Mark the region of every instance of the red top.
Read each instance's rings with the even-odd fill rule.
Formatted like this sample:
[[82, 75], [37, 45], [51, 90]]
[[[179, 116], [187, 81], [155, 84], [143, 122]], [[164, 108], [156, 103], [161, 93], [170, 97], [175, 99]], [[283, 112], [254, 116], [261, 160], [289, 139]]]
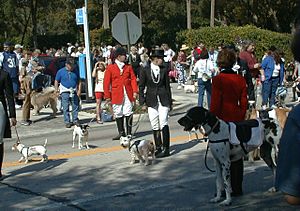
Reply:
[[134, 101], [133, 94], [134, 93], [138, 93], [138, 88], [135, 74], [131, 65], [125, 65], [123, 69], [123, 73], [121, 75], [121, 72], [117, 64], [111, 64], [107, 66], [104, 78], [104, 82], [103, 86], [104, 90], [104, 95], [105, 99], [110, 98], [112, 104], [121, 104], [123, 103], [124, 93], [124, 86], [126, 91], [126, 92], [129, 99], [132, 103]]
[[239, 57], [240, 59], [245, 61], [247, 64], [249, 69], [252, 76], [253, 77], [257, 77], [259, 73], [259, 69], [255, 68], [254, 67], [254, 66], [257, 62], [257, 60], [254, 55], [253, 53], [246, 51], [242, 51], [241, 53], [240, 51]]
[[242, 76], [235, 73], [222, 73], [222, 72], [218, 75], [212, 78], [212, 91], [210, 111], [214, 114], [219, 118], [225, 121], [241, 121], [245, 120], [245, 116], [247, 107], [247, 92], [246, 81]]

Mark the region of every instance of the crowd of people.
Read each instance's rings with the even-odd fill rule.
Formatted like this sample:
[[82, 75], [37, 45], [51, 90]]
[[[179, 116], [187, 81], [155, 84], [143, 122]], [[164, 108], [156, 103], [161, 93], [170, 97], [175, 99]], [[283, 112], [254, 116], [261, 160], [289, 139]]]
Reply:
[[[172, 109], [172, 94], [170, 86], [170, 78], [173, 71], [177, 71], [176, 78], [178, 85], [177, 89], [182, 89], [189, 81], [198, 87], [198, 106], [204, 106], [204, 98], [205, 92], [207, 97], [207, 108], [219, 118], [225, 121], [242, 121], [245, 117], [248, 103], [253, 101], [264, 109], [277, 107], [276, 100], [276, 92], [279, 86], [282, 86], [285, 79], [285, 60], [274, 46], [270, 46], [260, 63], [255, 55], [255, 42], [246, 39], [241, 47], [230, 44], [217, 46], [218, 51], [213, 47], [206, 47], [203, 42], [192, 49], [183, 44], [177, 54], [166, 44], [153, 47], [150, 51], [140, 43], [136, 46], [131, 46], [130, 52], [120, 46], [102, 45], [93, 49], [93, 59], [94, 67], [92, 73], [94, 80], [94, 90], [96, 102], [96, 122], [103, 125], [102, 113], [104, 101], [109, 106], [116, 122], [118, 133], [112, 140], [119, 140], [121, 136], [132, 136], [133, 104], [138, 101], [141, 107], [148, 112], [150, 122], [156, 147], [155, 154], [159, 157], [169, 156], [170, 134], [168, 121], [169, 113]], [[43, 91], [44, 86], [51, 86], [51, 79], [40, 78], [46, 68], [39, 49], [32, 51], [22, 50], [22, 46], [18, 44], [14, 46], [9, 42], [4, 42], [3, 51], [0, 55], [0, 64], [1, 68], [0, 75], [0, 113], [6, 117], [0, 120], [1, 137], [10, 137], [10, 132], [4, 135], [4, 131], [9, 131], [9, 117], [12, 126], [16, 124], [16, 118], [15, 109], [22, 107], [23, 117], [21, 124], [27, 126], [31, 124], [30, 116], [31, 100], [32, 93]], [[85, 53], [85, 49], [81, 47], [76, 47], [69, 43], [68, 47], [56, 50], [50, 49], [45, 52], [47, 56], [62, 57], [67, 57], [64, 67], [58, 70], [55, 77], [54, 86], [56, 94], [61, 100], [65, 126], [70, 128], [79, 121], [78, 114], [80, 107], [79, 103], [81, 95], [81, 81], [76, 58]], [[231, 168], [233, 195], [239, 196], [243, 194], [242, 186], [243, 176], [243, 159], [231, 163]], [[262, 101], [260, 105], [256, 88], [261, 85], [262, 89]], [[299, 63], [297, 63], [293, 77], [299, 78]], [[0, 152], [3, 156], [3, 143], [0, 143]], [[289, 117], [287, 124], [294, 124]], [[283, 138], [288, 137], [292, 134], [287, 135], [285, 130]], [[70, 104], [72, 108], [72, 117], [70, 117]], [[296, 192], [296, 198], [300, 195]], [[279, 188], [281, 183], [279, 178]], [[279, 172], [279, 176], [283, 177]]]

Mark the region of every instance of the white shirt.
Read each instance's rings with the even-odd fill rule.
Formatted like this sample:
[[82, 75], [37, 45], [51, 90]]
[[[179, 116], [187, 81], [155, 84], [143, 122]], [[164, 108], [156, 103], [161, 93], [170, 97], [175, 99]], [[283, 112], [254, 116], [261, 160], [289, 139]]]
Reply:
[[167, 49], [169, 50], [164, 51], [164, 56], [165, 54], [164, 61], [166, 62], [170, 62], [175, 54], [175, 52], [171, 49]]
[[202, 78], [203, 74], [205, 73], [210, 77], [212, 77], [212, 71], [214, 70], [214, 66], [212, 61], [208, 59], [201, 59], [199, 60], [195, 63], [195, 65], [193, 71], [194, 72], [198, 73], [198, 78]]
[[104, 92], [103, 85], [103, 84], [104, 79], [105, 71], [99, 71], [101, 70], [97, 71], [97, 74], [95, 86], [95, 92]]
[[160, 70], [159, 66], [152, 63], [151, 64], [151, 69], [155, 77], [157, 77], [160, 72]]
[[278, 77], [280, 73], [280, 64], [276, 64], [275, 63], [273, 72], [272, 77]]

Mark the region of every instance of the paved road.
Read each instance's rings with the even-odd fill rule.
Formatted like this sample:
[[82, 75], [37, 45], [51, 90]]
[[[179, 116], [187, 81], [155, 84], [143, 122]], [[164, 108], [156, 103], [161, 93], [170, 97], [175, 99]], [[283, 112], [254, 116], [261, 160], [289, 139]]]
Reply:
[[[10, 176], [0, 182], [1, 197], [0, 202], [0, 210], [253, 210], [257, 209], [264, 210], [295, 210], [295, 208], [287, 205], [283, 202], [280, 193], [272, 194], [265, 192], [272, 184], [271, 172], [262, 161], [251, 163], [245, 162], [244, 197], [234, 198], [232, 206], [224, 207], [208, 203], [215, 191], [214, 173], [209, 172], [204, 166], [204, 157], [207, 143], [195, 139], [188, 142], [188, 134], [177, 124], [177, 120], [181, 117], [188, 108], [196, 104], [197, 95], [184, 93], [174, 89], [174, 95], [177, 105], [170, 117], [171, 137], [171, 157], [159, 159], [152, 165], [146, 167], [139, 164], [129, 165], [130, 157], [128, 151], [121, 148], [118, 142], [111, 141], [111, 137], [116, 134], [115, 122], [102, 125], [91, 124], [89, 141], [92, 146], [91, 150], [79, 150], [71, 148], [71, 140], [72, 130], [63, 127], [61, 115], [54, 119], [49, 119], [43, 116], [35, 117], [36, 122], [30, 127], [19, 126], [18, 129], [21, 141], [29, 145], [43, 143], [46, 137], [48, 141], [48, 153], [51, 161], [44, 163], [39, 163], [37, 159], [27, 165], [16, 163], [20, 155], [16, 152], [12, 152], [10, 148], [15, 138], [5, 145], [5, 155], [4, 172]], [[147, 116], [142, 116], [136, 136], [139, 137], [152, 139], [150, 125]], [[81, 120], [88, 122], [93, 116], [81, 112]], [[212, 157], [208, 154], [208, 166], [214, 169]], [[139, 117], [135, 116], [135, 123]]]

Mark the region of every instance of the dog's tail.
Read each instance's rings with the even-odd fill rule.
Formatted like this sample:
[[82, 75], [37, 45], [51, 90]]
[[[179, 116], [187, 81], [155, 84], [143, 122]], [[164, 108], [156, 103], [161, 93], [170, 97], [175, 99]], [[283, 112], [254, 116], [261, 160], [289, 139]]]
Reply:
[[46, 147], [47, 143], [47, 139], [45, 139], [44, 147]]

